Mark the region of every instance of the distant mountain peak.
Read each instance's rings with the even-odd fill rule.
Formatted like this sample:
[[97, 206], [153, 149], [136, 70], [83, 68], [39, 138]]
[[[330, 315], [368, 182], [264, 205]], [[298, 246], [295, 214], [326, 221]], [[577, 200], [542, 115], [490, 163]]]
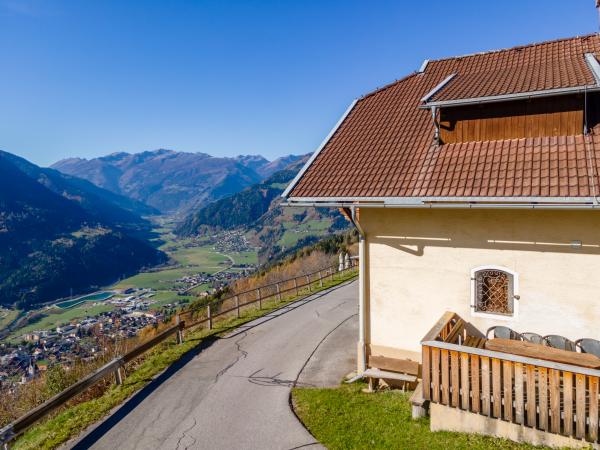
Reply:
[[234, 157], [216, 157], [203, 153], [180, 152], [168, 149], [156, 149], [133, 154], [120, 152], [89, 160], [73, 158], [55, 163], [52, 167], [64, 173], [83, 178], [101, 187], [116, 193], [147, 204], [165, 213], [183, 214], [226, 196], [234, 194], [264, 179], [302, 157], [290, 155], [271, 161], [260, 155], [241, 155]]

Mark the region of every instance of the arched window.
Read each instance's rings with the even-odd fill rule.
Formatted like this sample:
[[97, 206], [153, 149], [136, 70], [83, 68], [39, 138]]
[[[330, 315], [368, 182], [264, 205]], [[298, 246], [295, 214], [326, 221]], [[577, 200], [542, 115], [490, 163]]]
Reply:
[[496, 315], [500, 316], [513, 317], [516, 312], [516, 305], [515, 301], [518, 297], [516, 292], [517, 280], [517, 275], [513, 272], [507, 269], [495, 266], [477, 267], [472, 272], [472, 293], [471, 306], [475, 314], [479, 313], [487, 315]]

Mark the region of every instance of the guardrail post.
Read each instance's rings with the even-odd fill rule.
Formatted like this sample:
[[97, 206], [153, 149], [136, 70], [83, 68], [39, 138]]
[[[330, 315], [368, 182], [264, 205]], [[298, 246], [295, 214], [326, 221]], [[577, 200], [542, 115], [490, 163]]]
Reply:
[[297, 278], [295, 276], [294, 279], [294, 284], [296, 295], [297, 298], [299, 295], [297, 282]]
[[114, 373], [115, 375], [115, 381], [117, 385], [121, 385], [123, 382], [123, 374], [122, 367], [118, 367], [115, 371]]
[[281, 299], [280, 286], [278, 281], [276, 284], [277, 297], [279, 302], [281, 302]]
[[319, 285], [321, 289], [323, 286], [323, 279], [322, 274], [320, 269], [319, 272]]
[[183, 342], [183, 334], [184, 324], [181, 320], [180, 314], [176, 314], [176, 323], [179, 327], [179, 328], [176, 335], [176, 340], [177, 344], [182, 344]]
[[257, 288], [256, 291], [259, 304], [259, 309], [262, 309], [262, 299], [260, 291], [260, 288]]
[[237, 295], [235, 295], [235, 300], [237, 316], [238, 320], [240, 317], [240, 309], [239, 296]]
[[309, 293], [312, 292], [311, 288], [310, 279], [310, 275], [306, 275], [306, 277]]
[[208, 325], [210, 331], [212, 328], [212, 319], [211, 308], [210, 304], [207, 304], [207, 309]]

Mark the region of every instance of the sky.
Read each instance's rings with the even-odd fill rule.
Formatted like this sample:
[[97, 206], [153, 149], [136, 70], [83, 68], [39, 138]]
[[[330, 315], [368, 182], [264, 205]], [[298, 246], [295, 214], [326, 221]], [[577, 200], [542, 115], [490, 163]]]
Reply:
[[96, 157], [119, 151], [136, 152], [161, 148], [226, 156], [258, 153], [270, 159], [289, 153], [302, 154], [314, 151], [353, 99], [417, 70], [424, 59], [433, 59], [597, 32], [599, 19], [592, 0], [396, 1], [222, 1], [110, 1], [0, 0], [0, 148], [45, 166], [66, 157]]

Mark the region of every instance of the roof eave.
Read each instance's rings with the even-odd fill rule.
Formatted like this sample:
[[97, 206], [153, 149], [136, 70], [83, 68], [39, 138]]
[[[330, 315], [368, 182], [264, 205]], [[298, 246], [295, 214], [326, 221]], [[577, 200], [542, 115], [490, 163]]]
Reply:
[[600, 91], [600, 85], [584, 85], [580, 86], [526, 92], [489, 96], [448, 100], [434, 101], [426, 102], [419, 106], [420, 109], [429, 109], [435, 107], [449, 107], [498, 102], [555, 96], [591, 92], [596, 92]]
[[444, 208], [467, 209], [481, 208], [496, 209], [600, 209], [600, 205], [596, 197], [336, 197], [289, 197], [283, 206], [320, 207], [334, 207], [338, 208], [345, 207], [380, 208]]

